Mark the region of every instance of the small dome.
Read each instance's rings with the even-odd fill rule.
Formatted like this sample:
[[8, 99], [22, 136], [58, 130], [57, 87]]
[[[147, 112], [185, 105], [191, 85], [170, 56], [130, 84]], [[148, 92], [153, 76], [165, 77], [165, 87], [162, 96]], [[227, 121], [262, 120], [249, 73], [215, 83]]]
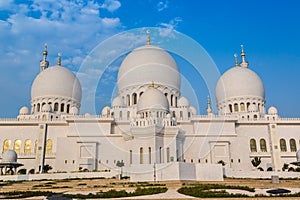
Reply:
[[70, 114], [74, 115], [78, 115], [79, 113], [79, 111], [77, 107], [73, 106], [72, 108], [71, 106], [70, 113]]
[[24, 106], [20, 109], [19, 114], [20, 115], [29, 115], [30, 113], [30, 111], [28, 107], [26, 106]]
[[259, 76], [254, 72], [248, 68], [242, 67], [233, 67], [227, 71], [222, 75], [218, 81], [216, 88], [216, 99], [218, 103], [218, 104], [224, 101], [234, 98], [256, 97], [264, 99], [265, 95], [264, 86]]
[[278, 113], [277, 108], [273, 106], [271, 106], [268, 110], [268, 114], [271, 115], [277, 115]]
[[139, 100], [137, 107], [137, 111], [150, 110], [163, 110], [168, 111], [169, 109], [169, 104], [167, 99], [163, 93], [157, 89], [153, 88], [149, 88], [148, 90], [143, 93]]
[[124, 107], [125, 105], [122, 99], [118, 96], [115, 98], [114, 99], [112, 102], [112, 107]]
[[73, 99], [75, 101], [79, 103], [81, 102], [82, 91], [80, 83], [78, 79], [71, 71], [64, 67], [60, 66], [55, 66], [46, 69], [39, 73], [35, 79], [32, 85], [31, 92], [31, 98], [32, 100], [44, 97], [64, 97], [69, 99]]
[[299, 149], [296, 154], [297, 161], [300, 161], [300, 149]]
[[105, 106], [102, 110], [101, 114], [103, 115], [101, 116], [105, 116], [105, 117], [110, 115], [110, 110], [111, 108], [109, 106]]
[[90, 113], [85, 113], [84, 116], [88, 118], [89, 117], [91, 116]]
[[248, 111], [251, 112], [257, 112], [258, 110], [256, 105], [252, 104], [250, 106], [249, 104]]
[[188, 107], [189, 106], [189, 102], [187, 98], [183, 96], [179, 98], [181, 99], [178, 100], [178, 106], [183, 107]]
[[52, 112], [52, 109], [50, 105], [49, 104], [45, 104], [44, 106], [43, 104], [42, 111], [43, 112]]
[[2, 162], [7, 162], [11, 163], [13, 162], [17, 162], [17, 153], [13, 150], [7, 150], [7, 151], [3, 153], [2, 158]]
[[166, 51], [161, 48], [151, 45], [146, 45], [135, 49], [125, 57], [120, 67], [118, 75], [118, 87], [119, 91], [129, 87], [150, 84], [154, 81], [155, 83], [174, 88], [178, 91], [180, 90], [180, 75], [179, 70], [177, 64], [171, 55]]

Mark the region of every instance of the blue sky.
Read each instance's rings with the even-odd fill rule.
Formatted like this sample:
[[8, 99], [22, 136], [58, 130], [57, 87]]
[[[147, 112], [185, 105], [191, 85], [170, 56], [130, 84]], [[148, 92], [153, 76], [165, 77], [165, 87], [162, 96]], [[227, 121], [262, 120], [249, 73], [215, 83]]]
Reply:
[[[15, 117], [18, 113], [19, 108], [25, 105], [30, 106], [30, 88], [35, 76], [39, 71], [39, 61], [42, 57], [42, 53], [44, 42], [48, 45], [50, 65], [55, 65], [58, 51], [62, 53], [62, 64], [73, 71], [78, 71], [84, 58], [101, 42], [120, 32], [143, 27], [156, 27], [178, 31], [194, 39], [207, 51], [216, 64], [222, 74], [234, 64], [233, 53], [240, 53], [240, 44], [244, 44], [250, 66], [263, 80], [266, 92], [267, 106], [275, 105], [278, 109], [281, 116], [300, 117], [300, 82], [299, 78], [300, 70], [300, 11], [299, 13], [300, 1], [292, 0], [284, 2], [267, 0], [263, 1], [254, 0], [250, 1], [205, 1], [197, 0], [191, 1], [173, 0], [113, 0], [85, 1], [81, 0], [73, 1], [63, 0], [59, 1], [51, 0], [7, 0], [0, 2], [0, 69], [0, 90], [2, 94], [0, 100], [0, 117]], [[199, 92], [200, 112], [204, 114], [206, 99], [208, 92], [202, 80], [191, 80], [192, 84], [204, 88]], [[98, 111], [104, 105], [108, 103], [109, 98], [99, 89], [96, 99]], [[189, 65], [181, 60], [178, 60], [180, 69], [184, 74], [190, 74], [184, 65]], [[116, 60], [109, 72], [115, 74], [120, 61]], [[105, 81], [114, 81], [114, 77]]]

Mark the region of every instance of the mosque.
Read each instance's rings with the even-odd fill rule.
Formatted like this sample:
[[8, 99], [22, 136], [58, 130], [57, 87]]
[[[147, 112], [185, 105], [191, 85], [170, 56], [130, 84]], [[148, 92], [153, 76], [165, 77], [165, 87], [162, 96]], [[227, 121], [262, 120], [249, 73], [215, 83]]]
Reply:
[[261, 160], [259, 170], [281, 172], [285, 163], [290, 163], [296, 160], [296, 153], [300, 143], [300, 119], [292, 118], [281, 118], [275, 107], [266, 108], [264, 84], [258, 75], [250, 69], [243, 47], [241, 54], [241, 62], [236, 58], [236, 64], [220, 77], [215, 88], [217, 107], [217, 114], [213, 113], [209, 98], [207, 104], [207, 113], [200, 115], [195, 108], [189, 102], [189, 98], [181, 95], [180, 87], [181, 81], [179, 69], [176, 62], [170, 54], [162, 48], [152, 45], [149, 38], [148, 43], [135, 49], [125, 57], [120, 66], [118, 73], [118, 93], [109, 106], [104, 107], [99, 115], [80, 114], [82, 90], [79, 80], [68, 68], [61, 66], [60, 56], [57, 65], [50, 67], [47, 58], [47, 48], [44, 49], [43, 58], [40, 62], [40, 72], [34, 79], [31, 90], [31, 109], [25, 106], [21, 108], [18, 116], [14, 119], [0, 119], [0, 148], [3, 154], [10, 149], [17, 153], [19, 163], [24, 164], [18, 169], [25, 169], [28, 174], [43, 172], [43, 166], [50, 165], [53, 172], [72, 172], [81, 170], [90, 171], [107, 171], [116, 168], [116, 163], [122, 162], [129, 176], [139, 173], [146, 175], [143, 179], [151, 179], [153, 172], [153, 166], [157, 171], [157, 178], [166, 179], [188, 179], [192, 180], [209, 179], [217, 179], [206, 177], [220, 171], [222, 177], [222, 164], [225, 169], [248, 172], [253, 170], [252, 160], [257, 157]]

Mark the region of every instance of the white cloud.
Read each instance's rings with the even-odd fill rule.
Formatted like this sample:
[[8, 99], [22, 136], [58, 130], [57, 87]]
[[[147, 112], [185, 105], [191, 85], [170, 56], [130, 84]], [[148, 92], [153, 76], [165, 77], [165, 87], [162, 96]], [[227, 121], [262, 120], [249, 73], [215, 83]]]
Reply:
[[4, 9], [8, 9], [11, 5], [13, 1], [14, 0], [4, 0], [0, 1], [0, 10]]
[[167, 0], [166, 1], [162, 1], [158, 2], [157, 7], [157, 9], [159, 12], [165, 10], [167, 7], [168, 9], [169, 3], [169, 1]]
[[101, 7], [102, 8], [106, 9], [111, 12], [113, 12], [121, 7], [121, 5], [120, 1], [116, 0], [105, 0]]
[[162, 27], [159, 31], [159, 35], [163, 37], [173, 37], [172, 30], [173, 32], [182, 21], [183, 20], [179, 17], [177, 17], [171, 20], [167, 23], [159, 23], [160, 27]]

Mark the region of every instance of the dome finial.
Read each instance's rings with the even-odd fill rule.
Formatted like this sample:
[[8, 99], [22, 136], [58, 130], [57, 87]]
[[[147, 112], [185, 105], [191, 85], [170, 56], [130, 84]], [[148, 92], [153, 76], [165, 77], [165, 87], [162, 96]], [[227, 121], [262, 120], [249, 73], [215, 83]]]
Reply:
[[150, 45], [151, 44], [150, 37], [150, 33], [151, 33], [149, 29], [146, 31], [146, 32], [148, 36], [147, 41], [147, 45]]
[[59, 51], [58, 56], [58, 61], [57, 65], [60, 66], [61, 66], [61, 53]]
[[44, 46], [43, 57], [44, 55], [44, 60], [45, 62], [48, 54], [47, 49], [47, 45], [45, 42]]
[[240, 66], [238, 64], [238, 57], [236, 53], [234, 54], [235, 62], [235, 67], [236, 67]]
[[155, 88], [154, 81], [152, 81], [151, 88], [155, 89], [153, 88]]
[[44, 44], [43, 58], [44, 59], [40, 60], [40, 70], [42, 71], [48, 68], [49, 64], [49, 62], [47, 60], [47, 54], [48, 56], [47, 48], [47, 44]]
[[241, 51], [242, 49], [241, 53], [242, 61], [240, 65], [242, 67], [248, 68], [248, 64], [249, 65], [247, 61], [246, 62], [245, 57], [246, 55], [244, 51], [244, 47], [245, 46], [241, 45]]
[[211, 101], [209, 94], [207, 97], [207, 109], [206, 110], [208, 115], [211, 115], [212, 114]]

